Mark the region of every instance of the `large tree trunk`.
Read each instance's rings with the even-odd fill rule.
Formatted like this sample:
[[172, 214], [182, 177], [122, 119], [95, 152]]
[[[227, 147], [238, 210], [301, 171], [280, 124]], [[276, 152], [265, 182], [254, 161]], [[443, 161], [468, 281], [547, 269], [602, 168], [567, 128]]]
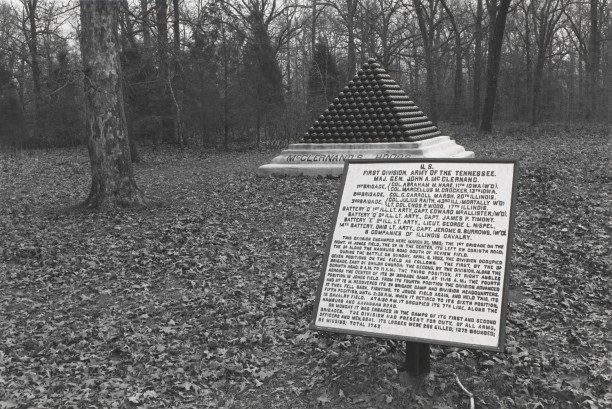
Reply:
[[146, 199], [137, 187], [134, 177], [122, 97], [120, 69], [118, 54], [117, 21], [119, 0], [80, 0], [81, 20], [81, 45], [84, 73], [88, 149], [91, 163], [92, 181], [89, 196], [83, 205], [92, 208], [100, 208], [116, 206], [145, 205]]
[[495, 101], [498, 81], [498, 77], [505, 26], [508, 11], [511, 0], [502, 0], [498, 6], [496, 2], [491, 6], [490, 14], [491, 18], [490, 22], [493, 26], [491, 30], [492, 34], [489, 39], [486, 79], [486, 87], [484, 105], [480, 129], [483, 132], [491, 132]]

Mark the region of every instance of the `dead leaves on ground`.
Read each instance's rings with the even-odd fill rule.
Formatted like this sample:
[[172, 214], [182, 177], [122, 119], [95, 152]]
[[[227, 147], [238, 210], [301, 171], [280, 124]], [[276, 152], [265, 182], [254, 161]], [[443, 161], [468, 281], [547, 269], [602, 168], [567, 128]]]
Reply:
[[335, 179], [283, 178], [256, 178], [252, 171], [274, 154], [243, 153], [199, 155], [187, 152], [167, 152], [165, 156], [144, 155], [144, 163], [137, 168], [139, 183], [151, 197], [162, 198], [159, 206], [147, 210], [110, 213], [67, 212], [54, 210], [78, 202], [87, 192], [88, 168], [84, 151], [66, 150], [1, 157], [0, 168], [0, 408], [73, 406], [136, 407], [468, 407], [469, 399], [449, 374], [457, 374], [465, 388], [475, 394], [477, 407], [606, 407], [612, 405], [611, 308], [612, 241], [612, 171], [610, 167], [611, 142], [606, 134], [557, 132], [518, 142], [500, 133], [492, 139], [466, 134], [458, 141], [481, 157], [517, 157], [521, 165], [506, 352], [501, 354], [450, 348], [432, 347], [433, 373], [414, 386], [399, 369], [403, 360], [403, 344], [391, 341], [309, 331], [308, 327], [316, 286], [339, 181]]

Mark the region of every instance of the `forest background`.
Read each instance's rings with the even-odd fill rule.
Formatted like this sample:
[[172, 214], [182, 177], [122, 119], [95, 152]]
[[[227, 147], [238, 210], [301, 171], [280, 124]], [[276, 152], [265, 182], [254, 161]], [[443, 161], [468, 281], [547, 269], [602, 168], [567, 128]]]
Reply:
[[[169, 143], [185, 146], [232, 149], [274, 147], [298, 140], [303, 133], [368, 58], [375, 58], [435, 123], [438, 119], [458, 123], [470, 123], [486, 131], [492, 127], [483, 117], [485, 92], [491, 81], [497, 81], [494, 121], [521, 122], [537, 125], [542, 122], [608, 122], [612, 108], [612, 20], [607, 0], [522, 0], [509, 3], [498, 75], [488, 73], [496, 24], [507, 0], [347, 0], [335, 2], [312, 0], [122, 0], [118, 29], [124, 100], [133, 160], [138, 160], [138, 145]], [[7, 148], [63, 147], [81, 144], [85, 139], [83, 77], [78, 38], [79, 32], [78, 3], [43, 0], [0, 0], [0, 146]]]

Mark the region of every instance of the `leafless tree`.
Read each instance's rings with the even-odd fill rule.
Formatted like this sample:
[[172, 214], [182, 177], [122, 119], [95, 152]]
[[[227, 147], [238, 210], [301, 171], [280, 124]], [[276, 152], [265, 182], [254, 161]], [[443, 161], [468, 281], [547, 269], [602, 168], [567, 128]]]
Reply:
[[90, 159], [92, 180], [89, 196], [83, 205], [92, 208], [100, 208], [116, 206], [140, 206], [146, 203], [145, 197], [136, 184], [131, 159], [122, 96], [117, 32], [119, 0], [80, 0], [81, 22], [81, 49], [84, 74], [87, 128], [88, 132], [87, 141]]

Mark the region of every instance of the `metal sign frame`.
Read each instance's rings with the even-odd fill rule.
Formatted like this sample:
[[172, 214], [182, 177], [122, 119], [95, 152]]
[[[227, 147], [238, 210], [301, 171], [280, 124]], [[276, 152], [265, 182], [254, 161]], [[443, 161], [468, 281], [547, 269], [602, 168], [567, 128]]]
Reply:
[[[506, 322], [512, 248], [514, 233], [514, 221], [516, 210], [516, 204], [518, 173], [518, 160], [512, 159], [472, 159], [436, 158], [416, 158], [414, 159], [390, 159], [386, 160], [358, 159], [353, 159], [346, 161], [332, 223], [332, 227], [329, 234], [321, 272], [319, 280], [310, 328], [314, 330], [328, 331], [356, 335], [409, 341], [421, 343], [427, 343], [494, 351], [503, 351], [505, 343], [505, 330]], [[505, 265], [503, 272], [501, 311], [499, 313], [499, 336], [495, 347], [478, 344], [469, 344], [447, 340], [432, 339], [408, 336], [396, 333], [387, 333], [373, 332], [365, 330], [340, 328], [316, 325], [324, 282], [326, 277], [330, 254], [334, 237], [343, 196], [348, 193], [345, 189], [346, 180], [352, 164], [374, 163], [378, 164], [391, 163], [413, 163], [425, 165], [439, 163], [456, 163], [513, 164], [511, 199], [507, 235]]]

